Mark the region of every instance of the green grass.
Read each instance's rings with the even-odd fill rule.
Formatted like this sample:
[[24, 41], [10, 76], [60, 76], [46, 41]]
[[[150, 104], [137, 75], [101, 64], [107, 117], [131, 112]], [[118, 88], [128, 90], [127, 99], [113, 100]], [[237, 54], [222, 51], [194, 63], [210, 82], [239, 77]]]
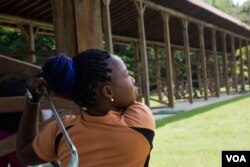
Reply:
[[156, 122], [157, 128], [154, 143], [154, 147], [151, 154], [150, 167], [221, 167], [221, 150], [250, 150], [250, 120], [249, 122], [250, 114], [250, 94], [246, 94], [223, 102], [221, 102], [204, 107], [191, 110], [187, 112], [181, 113], [174, 116], [162, 119]]

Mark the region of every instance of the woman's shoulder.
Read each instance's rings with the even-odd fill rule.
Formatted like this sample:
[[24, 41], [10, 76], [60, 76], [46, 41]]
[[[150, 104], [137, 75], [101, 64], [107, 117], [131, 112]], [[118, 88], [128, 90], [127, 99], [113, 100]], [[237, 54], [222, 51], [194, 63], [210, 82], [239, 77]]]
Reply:
[[[68, 126], [72, 126], [76, 124], [80, 118], [80, 116], [76, 115], [62, 115], [61, 118], [61, 120], [65, 128], [70, 127]], [[51, 121], [44, 126], [43, 130], [47, 129], [47, 132], [49, 128], [49, 131], [54, 131], [55, 135], [56, 134], [60, 132], [60, 130], [59, 126], [56, 120], [52, 120], [54, 121]]]
[[129, 106], [128, 106], [123, 115], [124, 122], [125, 122], [128, 126], [135, 127], [145, 128], [153, 130], [155, 129], [155, 121], [152, 113], [149, 107], [146, 105], [142, 103], [138, 102], [134, 102], [134, 103]]

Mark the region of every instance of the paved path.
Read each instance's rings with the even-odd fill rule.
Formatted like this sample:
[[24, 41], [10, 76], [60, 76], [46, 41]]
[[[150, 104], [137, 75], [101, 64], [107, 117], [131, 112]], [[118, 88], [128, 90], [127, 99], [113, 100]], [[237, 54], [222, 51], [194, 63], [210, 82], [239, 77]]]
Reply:
[[225, 95], [227, 94], [220, 94], [220, 97], [209, 97], [207, 101], [204, 100], [204, 98], [198, 99], [194, 99], [193, 105], [192, 103], [191, 105], [188, 101], [182, 102], [176, 102], [175, 104], [175, 108], [173, 109], [165, 107], [167, 108], [164, 108], [152, 109], [152, 111], [155, 115], [154, 116], [156, 120], [159, 119], [170, 116], [175, 115], [173, 114], [158, 114], [156, 113], [163, 110], [171, 112], [172, 111], [187, 111], [196, 108], [201, 107], [218, 102], [230, 99], [234, 97], [240, 96], [242, 94]]

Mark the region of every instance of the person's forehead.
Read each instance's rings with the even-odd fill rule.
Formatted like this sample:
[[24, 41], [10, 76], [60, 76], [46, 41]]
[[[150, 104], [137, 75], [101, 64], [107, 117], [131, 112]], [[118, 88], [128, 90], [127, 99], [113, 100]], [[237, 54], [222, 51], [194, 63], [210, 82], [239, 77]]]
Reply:
[[116, 71], [122, 71], [122, 72], [126, 70], [126, 67], [124, 63], [121, 59], [122, 58], [117, 57], [119, 56], [113, 55], [112, 57], [113, 61], [112, 59], [113, 64], [112, 62], [113, 66], [112, 64], [113, 67], [111, 68]]

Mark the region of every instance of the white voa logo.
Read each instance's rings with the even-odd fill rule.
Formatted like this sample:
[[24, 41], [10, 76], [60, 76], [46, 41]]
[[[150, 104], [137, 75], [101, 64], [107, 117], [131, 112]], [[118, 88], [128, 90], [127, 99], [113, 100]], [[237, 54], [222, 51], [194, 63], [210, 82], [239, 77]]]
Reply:
[[244, 155], [239, 155], [241, 156], [237, 155], [226, 155], [227, 161], [229, 162], [233, 161], [231, 162], [246, 162], [246, 159]]

